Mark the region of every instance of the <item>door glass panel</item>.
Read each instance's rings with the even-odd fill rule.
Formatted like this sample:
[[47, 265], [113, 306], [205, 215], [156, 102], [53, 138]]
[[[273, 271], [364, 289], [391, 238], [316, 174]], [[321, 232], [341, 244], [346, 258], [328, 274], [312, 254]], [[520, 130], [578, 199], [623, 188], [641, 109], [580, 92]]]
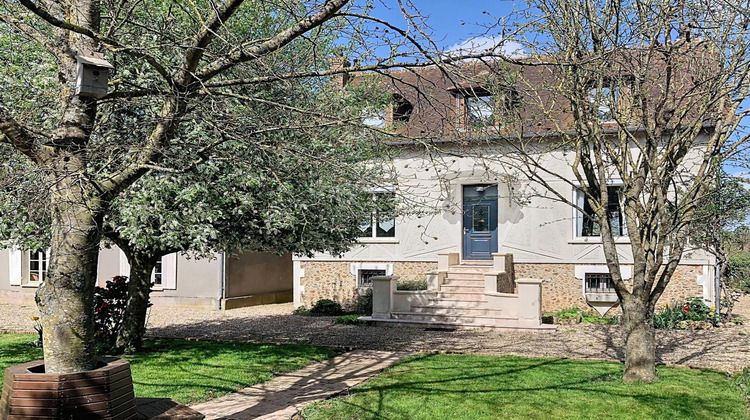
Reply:
[[473, 205], [473, 212], [472, 229], [474, 233], [483, 232], [489, 232], [490, 228], [489, 224], [490, 206], [488, 205]]

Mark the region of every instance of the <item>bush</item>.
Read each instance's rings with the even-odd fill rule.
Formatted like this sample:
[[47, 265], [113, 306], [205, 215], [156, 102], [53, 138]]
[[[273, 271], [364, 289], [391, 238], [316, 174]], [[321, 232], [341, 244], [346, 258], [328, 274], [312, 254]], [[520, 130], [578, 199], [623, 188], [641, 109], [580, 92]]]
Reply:
[[750, 293], [750, 252], [741, 252], [729, 257], [727, 269], [727, 279], [730, 285], [735, 288], [740, 290], [744, 293]]
[[336, 324], [349, 325], [357, 325], [362, 323], [363, 322], [358, 319], [362, 315], [355, 314], [351, 314], [349, 315], [345, 315], [337, 317], [334, 321]]
[[356, 299], [354, 309], [354, 314], [370, 315], [372, 314], [373, 304], [373, 295], [372, 288], [367, 288], [364, 292], [359, 294]]
[[294, 310], [294, 313], [300, 315], [306, 316], [310, 314], [310, 309], [309, 309], [304, 306], [300, 306], [300, 307]]
[[[602, 317], [598, 315], [589, 313], [580, 309], [577, 307], [573, 307], [569, 308], [566, 308], [556, 312], [548, 314], [545, 314], [545, 317], [557, 318], [558, 320], [567, 321], [580, 318], [580, 322], [585, 323], [617, 325], [619, 321], [618, 317]], [[562, 322], [567, 324], [571, 322]]]
[[97, 343], [97, 348], [100, 353], [105, 354], [114, 348], [116, 338], [122, 323], [127, 303], [128, 276], [115, 276], [111, 281], [107, 281], [105, 288], [99, 287], [95, 287], [95, 311], [94, 315], [95, 331]]
[[426, 280], [418, 280], [406, 280], [397, 282], [397, 290], [412, 291], [419, 291], [428, 289], [428, 285]]
[[671, 306], [665, 304], [662, 311], [654, 315], [654, 327], [660, 329], [687, 329], [693, 322], [707, 322], [714, 326], [718, 325], [721, 316], [716, 312], [714, 307], [708, 307], [701, 297], [692, 297], [680, 302], [675, 302]]
[[322, 299], [317, 301], [314, 306], [310, 309], [310, 313], [314, 314], [323, 315], [339, 315], [343, 313], [342, 307], [339, 303], [329, 299]]

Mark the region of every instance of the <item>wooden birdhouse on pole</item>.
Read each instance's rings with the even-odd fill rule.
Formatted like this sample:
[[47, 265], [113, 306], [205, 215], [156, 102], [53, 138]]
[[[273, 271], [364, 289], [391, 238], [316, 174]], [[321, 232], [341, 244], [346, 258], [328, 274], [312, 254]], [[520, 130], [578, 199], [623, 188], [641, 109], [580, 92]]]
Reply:
[[114, 67], [101, 56], [94, 53], [76, 54], [76, 59], [78, 63], [75, 94], [81, 96], [99, 98], [107, 95], [109, 73]]

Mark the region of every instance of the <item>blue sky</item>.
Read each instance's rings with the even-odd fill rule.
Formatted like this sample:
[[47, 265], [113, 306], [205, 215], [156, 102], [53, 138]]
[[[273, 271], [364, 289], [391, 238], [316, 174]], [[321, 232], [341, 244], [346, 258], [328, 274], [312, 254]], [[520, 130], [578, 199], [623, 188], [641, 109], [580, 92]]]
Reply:
[[[433, 40], [442, 48], [450, 47], [477, 36], [486, 32], [477, 23], [492, 24], [496, 22], [496, 18], [508, 15], [513, 10], [514, 4], [523, 4], [522, 2], [498, 0], [494, 1], [465, 0], [461, 1], [437, 0], [413, 0], [413, 5], [420, 10], [422, 15], [428, 17], [427, 22], [433, 29]], [[377, 0], [372, 15], [400, 25], [404, 20], [398, 7], [398, 3], [394, 0]]]

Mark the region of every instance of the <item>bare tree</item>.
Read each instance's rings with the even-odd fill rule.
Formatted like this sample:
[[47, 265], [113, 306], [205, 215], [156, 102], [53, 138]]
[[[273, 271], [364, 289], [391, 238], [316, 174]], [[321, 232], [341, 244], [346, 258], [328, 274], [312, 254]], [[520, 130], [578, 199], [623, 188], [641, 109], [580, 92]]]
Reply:
[[[653, 381], [655, 377], [655, 341], [652, 319], [656, 305], [689, 245], [688, 226], [695, 218], [702, 198], [709, 193], [715, 172], [725, 159], [743, 151], [749, 138], [741, 126], [748, 112], [741, 104], [748, 96], [750, 65], [750, 33], [748, 29], [747, 2], [700, 1], [657, 2], [637, 0], [630, 2], [541, 0], [528, 2], [531, 6], [515, 24], [503, 28], [525, 46], [527, 57], [508, 60], [514, 64], [496, 68], [495, 75], [513, 75], [509, 85], [519, 93], [520, 115], [507, 114], [502, 130], [492, 133], [512, 151], [502, 157], [536, 187], [536, 194], [569, 204], [583, 215], [581, 223], [600, 236], [604, 254], [622, 308], [626, 343], [624, 381]], [[632, 281], [623, 281], [618, 251], [628, 247], [633, 257]], [[580, 190], [579, 201], [570, 194], [573, 189]], [[552, 158], [564, 166], [550, 164]]]

